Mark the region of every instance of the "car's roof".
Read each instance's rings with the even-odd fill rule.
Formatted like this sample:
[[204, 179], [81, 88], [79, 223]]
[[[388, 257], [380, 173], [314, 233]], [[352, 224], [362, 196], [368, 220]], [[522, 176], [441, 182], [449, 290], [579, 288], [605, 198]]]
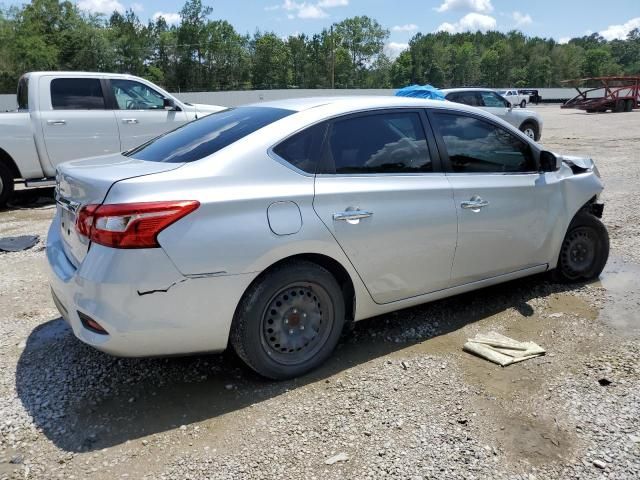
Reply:
[[487, 87], [486, 88], [480, 87], [460, 87], [458, 88], [442, 89], [441, 92], [445, 94], [452, 93], [471, 91], [473, 92], [478, 91], [495, 91], [495, 89]]
[[74, 71], [36, 71], [24, 74], [25, 77], [40, 77], [45, 76], [68, 77], [99, 77], [122, 78], [140, 78], [133, 75], [127, 74], [123, 74], [104, 72], [96, 72]]
[[[353, 96], [319, 97], [294, 98], [261, 102], [249, 105], [252, 106], [258, 106], [287, 109], [299, 112], [320, 107], [338, 112], [358, 111], [381, 108], [391, 108], [395, 107], [404, 108], [410, 107], [423, 108], [429, 107], [440, 108], [446, 106], [451, 108], [454, 104], [441, 100], [432, 100], [417, 98], [407, 97], [364, 95], [357, 95]], [[464, 109], [465, 105], [455, 104], [456, 108], [459, 106]]]

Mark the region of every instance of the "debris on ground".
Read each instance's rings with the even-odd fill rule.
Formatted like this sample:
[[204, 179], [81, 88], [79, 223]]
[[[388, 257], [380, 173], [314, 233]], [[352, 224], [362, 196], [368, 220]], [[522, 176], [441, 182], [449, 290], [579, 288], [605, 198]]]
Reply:
[[521, 342], [502, 335], [496, 332], [490, 332], [487, 334], [479, 334], [474, 338], [467, 341], [463, 346], [463, 350], [473, 353], [494, 363], [496, 363], [504, 367], [512, 364], [540, 356], [545, 354], [545, 350], [541, 347], [533, 342]]
[[349, 458], [347, 454], [343, 452], [340, 453], [331, 457], [326, 460], [325, 459], [325, 464], [330, 465], [332, 465], [338, 462], [344, 462], [348, 460]]
[[0, 251], [11, 252], [17, 252], [25, 250], [31, 248], [39, 242], [39, 236], [35, 235], [22, 235], [24, 236], [6, 237], [0, 238]]

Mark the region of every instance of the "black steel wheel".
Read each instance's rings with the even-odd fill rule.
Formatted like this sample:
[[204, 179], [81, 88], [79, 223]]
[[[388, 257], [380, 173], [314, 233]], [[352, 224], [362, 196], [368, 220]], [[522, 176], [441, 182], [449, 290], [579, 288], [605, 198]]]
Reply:
[[609, 254], [609, 238], [606, 228], [599, 219], [586, 212], [579, 212], [572, 222], [566, 234], [561, 248], [557, 266], [554, 272], [554, 280], [565, 282], [575, 282], [591, 280], [598, 277], [604, 268]]
[[276, 361], [284, 365], [293, 365], [303, 362], [312, 357], [321, 349], [330, 333], [333, 322], [333, 301], [323, 286], [315, 282], [297, 282], [286, 286], [276, 293], [264, 309], [261, 320], [262, 338], [262, 346], [268, 355]]
[[239, 357], [251, 368], [263, 376], [273, 379], [285, 379], [301, 375], [317, 367], [327, 359], [337, 344], [343, 328], [345, 312], [343, 295], [340, 286], [331, 273], [319, 265], [305, 261], [295, 261], [278, 266], [257, 279], [244, 295], [234, 318], [230, 338], [231, 343]]

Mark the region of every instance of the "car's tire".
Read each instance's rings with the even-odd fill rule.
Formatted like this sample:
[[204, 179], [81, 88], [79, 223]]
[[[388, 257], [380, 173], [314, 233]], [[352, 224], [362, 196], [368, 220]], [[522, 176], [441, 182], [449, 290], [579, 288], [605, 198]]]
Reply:
[[598, 111], [594, 109], [586, 109], [586, 112], [589, 113], [595, 113]]
[[0, 162], [0, 208], [4, 208], [8, 200], [14, 192], [14, 179], [11, 170], [4, 164]]
[[620, 113], [625, 111], [626, 105], [626, 101], [624, 100], [617, 100], [613, 111], [616, 113]]
[[342, 290], [333, 275], [323, 267], [308, 261], [291, 261], [278, 266], [259, 277], [244, 294], [235, 314], [230, 334], [230, 342], [237, 354], [248, 366], [259, 374], [270, 379], [281, 380], [299, 376], [319, 366], [331, 355], [339, 340], [345, 321], [345, 308]]
[[523, 99], [520, 103], [520, 108], [526, 108], [527, 103], [526, 100]]
[[584, 210], [577, 213], [569, 227], [562, 244], [556, 269], [552, 273], [553, 280], [564, 283], [588, 281], [597, 278], [605, 267], [609, 254], [609, 236], [606, 228], [600, 220]]
[[631, 112], [633, 109], [633, 105], [634, 101], [630, 99], [627, 99], [625, 103], [625, 112]]
[[530, 138], [536, 141], [539, 139], [539, 128], [536, 123], [529, 121], [525, 121], [520, 127], [520, 131], [521, 131]]

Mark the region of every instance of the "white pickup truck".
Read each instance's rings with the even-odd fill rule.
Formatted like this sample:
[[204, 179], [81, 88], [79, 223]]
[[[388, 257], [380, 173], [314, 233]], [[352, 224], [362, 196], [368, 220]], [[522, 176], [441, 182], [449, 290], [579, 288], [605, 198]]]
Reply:
[[196, 118], [225, 109], [220, 106], [191, 104], [182, 102], [152, 83], [131, 75], [79, 72], [32, 72], [22, 76], [19, 81], [17, 93], [18, 110], [14, 112], [0, 113], [0, 207], [4, 205], [14, 189], [14, 182], [22, 181], [28, 186], [54, 185], [56, 165], [65, 161], [128, 150]]
[[495, 91], [513, 105], [511, 106], [519, 106], [522, 108], [526, 108], [529, 97], [528, 95], [524, 95], [519, 93], [518, 89], [512, 88], [511, 89], [497, 90]]

